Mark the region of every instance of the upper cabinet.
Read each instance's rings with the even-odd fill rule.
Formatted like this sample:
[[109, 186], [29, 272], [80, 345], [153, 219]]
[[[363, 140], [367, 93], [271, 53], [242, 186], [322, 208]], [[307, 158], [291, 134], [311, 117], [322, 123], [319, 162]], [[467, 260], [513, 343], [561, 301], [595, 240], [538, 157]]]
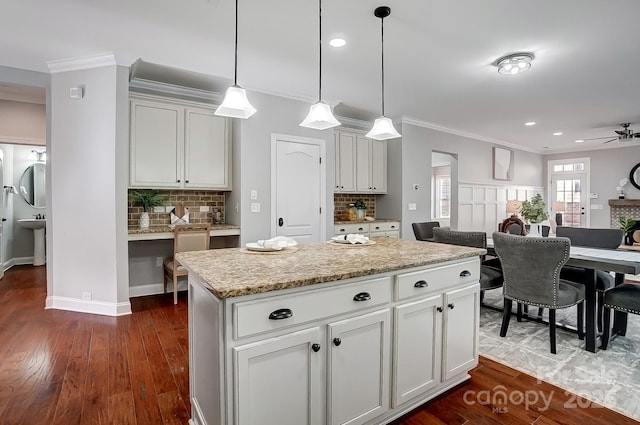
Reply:
[[132, 96], [130, 102], [130, 187], [231, 190], [230, 170], [231, 154], [230, 119], [215, 116], [213, 106], [149, 96]]
[[337, 130], [335, 134], [336, 150], [336, 160], [335, 192], [358, 193], [375, 193], [382, 194], [387, 193], [387, 142], [369, 139], [359, 132], [348, 130]]

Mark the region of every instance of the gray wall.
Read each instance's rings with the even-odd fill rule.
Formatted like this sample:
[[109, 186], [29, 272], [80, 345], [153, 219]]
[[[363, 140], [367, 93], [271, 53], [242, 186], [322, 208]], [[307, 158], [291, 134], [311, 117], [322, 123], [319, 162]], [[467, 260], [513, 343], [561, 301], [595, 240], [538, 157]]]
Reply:
[[[327, 236], [333, 235], [333, 189], [335, 177], [334, 166], [335, 151], [333, 129], [321, 131], [304, 128], [299, 125], [308, 112], [310, 104], [303, 102], [260, 93], [248, 93], [249, 99], [258, 112], [249, 119], [240, 121], [234, 128], [240, 127], [240, 141], [234, 137], [233, 156], [234, 177], [233, 186], [233, 195], [229, 198], [231, 202], [227, 210], [231, 209], [232, 222], [241, 226], [241, 244], [270, 237], [271, 219], [271, 137], [274, 133], [325, 140], [326, 170], [326, 207], [325, 211]], [[261, 205], [261, 213], [251, 213], [249, 208], [251, 201], [249, 192], [254, 189], [258, 191], [258, 201]], [[238, 203], [240, 220], [238, 222], [235, 208]]]
[[[544, 156], [545, 164], [543, 176], [547, 176], [547, 161], [575, 158], [590, 158], [590, 192], [598, 194], [599, 198], [590, 200], [590, 204], [603, 204], [603, 210], [590, 210], [590, 227], [601, 228], [610, 228], [610, 211], [608, 203], [608, 199], [617, 199], [617, 193], [616, 188], [622, 178], [629, 177], [630, 170], [640, 161], [640, 146], [635, 142], [628, 142], [631, 146], [609, 149], [576, 152], [548, 155]], [[629, 183], [625, 188], [626, 198], [631, 199], [640, 199], [640, 191]]]
[[[394, 194], [380, 197], [375, 205], [382, 213], [402, 220], [402, 238], [413, 238], [411, 222], [430, 221], [431, 197], [431, 152], [435, 151], [450, 154], [457, 159], [457, 164], [452, 164], [452, 204], [457, 206], [457, 193], [453, 190], [461, 183], [504, 185], [504, 182], [493, 179], [492, 162], [493, 144], [410, 124], [403, 123], [401, 127], [402, 140], [389, 140], [389, 178], [388, 192]], [[543, 159], [542, 155], [514, 149], [515, 173], [514, 178], [508, 185], [543, 186]], [[407, 203], [416, 203], [417, 208], [414, 212], [408, 210]], [[457, 217], [452, 213], [451, 226], [455, 228], [457, 224]], [[418, 184], [418, 190], [414, 190], [413, 184]], [[457, 173], [457, 182], [454, 180]]]

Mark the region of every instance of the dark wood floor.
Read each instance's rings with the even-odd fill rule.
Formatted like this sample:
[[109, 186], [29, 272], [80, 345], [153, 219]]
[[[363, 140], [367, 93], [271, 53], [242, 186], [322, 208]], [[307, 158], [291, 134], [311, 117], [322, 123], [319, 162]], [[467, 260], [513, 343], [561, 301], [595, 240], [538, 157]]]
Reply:
[[[177, 307], [172, 304], [172, 295], [132, 298], [133, 315], [117, 318], [43, 309], [46, 295], [46, 272], [44, 267], [21, 266], [10, 269], [0, 281], [0, 425], [75, 424], [187, 424], [190, 410], [188, 394], [188, 343], [186, 295], [181, 293]], [[584, 407], [587, 403], [556, 387], [538, 382], [533, 378], [482, 357], [479, 366], [473, 371], [471, 380], [393, 423], [397, 425], [438, 424], [534, 424], [539, 425], [562, 424], [640, 424], [609, 410], [592, 406]], [[519, 401], [519, 393], [534, 400], [534, 392], [539, 400], [529, 405]], [[498, 396], [502, 393], [515, 402], [501, 403]], [[552, 400], [547, 409], [541, 397]]]

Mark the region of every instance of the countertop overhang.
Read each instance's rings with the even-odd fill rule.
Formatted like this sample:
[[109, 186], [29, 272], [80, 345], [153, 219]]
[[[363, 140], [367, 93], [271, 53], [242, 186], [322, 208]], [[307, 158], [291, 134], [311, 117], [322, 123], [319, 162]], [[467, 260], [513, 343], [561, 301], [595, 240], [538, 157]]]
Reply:
[[[173, 239], [174, 235], [174, 230], [167, 226], [154, 226], [144, 230], [137, 228], [128, 228], [128, 241], [141, 241], [152, 240]], [[240, 235], [240, 226], [229, 224], [212, 224], [210, 234], [212, 237], [221, 236], [225, 236]]]
[[428, 242], [388, 238], [375, 238], [376, 244], [364, 246], [340, 245], [324, 242], [301, 244], [296, 247], [276, 253], [254, 253], [238, 248], [220, 249], [178, 253], [176, 257], [188, 270], [198, 276], [207, 284], [214, 295], [221, 299], [309, 285], [377, 274], [478, 256], [486, 254], [486, 249], [475, 248]]

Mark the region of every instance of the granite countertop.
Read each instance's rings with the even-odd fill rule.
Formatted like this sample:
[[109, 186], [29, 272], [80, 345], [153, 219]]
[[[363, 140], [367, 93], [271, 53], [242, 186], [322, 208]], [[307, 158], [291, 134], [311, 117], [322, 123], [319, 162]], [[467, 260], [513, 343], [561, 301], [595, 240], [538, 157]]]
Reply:
[[275, 253], [254, 253], [241, 248], [217, 249], [213, 250], [178, 253], [176, 257], [189, 271], [201, 277], [209, 286], [212, 293], [221, 299], [296, 287], [393, 271], [482, 255], [486, 253], [484, 249], [393, 238], [377, 238], [374, 245], [361, 246], [341, 245], [325, 242], [303, 244]]
[[376, 218], [375, 220], [369, 221], [363, 219], [359, 220], [342, 220], [334, 221], [334, 225], [350, 224], [363, 223], [368, 223], [395, 222], [400, 222], [400, 220], [390, 219], [380, 219]]
[[[173, 232], [173, 229], [168, 226], [152, 226], [147, 229], [143, 230], [137, 227], [128, 227], [128, 234], [139, 234], [158, 233]], [[240, 229], [240, 226], [229, 224], [211, 224], [211, 230], [219, 230]]]

